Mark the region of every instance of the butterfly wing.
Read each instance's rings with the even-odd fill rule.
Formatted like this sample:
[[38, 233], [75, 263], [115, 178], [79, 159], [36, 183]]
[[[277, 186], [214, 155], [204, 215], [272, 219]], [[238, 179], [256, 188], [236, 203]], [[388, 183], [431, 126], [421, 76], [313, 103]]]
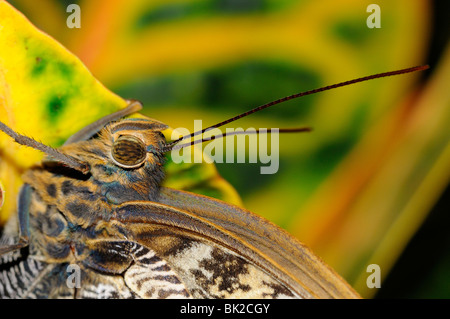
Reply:
[[[61, 276], [55, 276], [51, 274], [62, 273], [61, 264], [50, 264], [43, 261], [38, 258], [33, 258], [27, 248], [23, 249], [17, 250], [0, 255], [0, 299], [29, 299], [54, 298], [70, 298], [73, 294], [66, 286]], [[17, 242], [17, 220], [16, 216], [12, 216], [4, 228], [0, 238], [0, 247], [11, 245]]]
[[[358, 294], [333, 270], [328, 266], [307, 247], [285, 231], [272, 223], [242, 208], [208, 197], [168, 188], [161, 188], [160, 202], [183, 211], [189, 212], [225, 230], [233, 239], [243, 243], [249, 249], [242, 249], [238, 252], [244, 258], [263, 269], [301, 297], [308, 298], [359, 298]], [[218, 244], [227, 246], [231, 244], [227, 238], [221, 238]]]
[[139, 235], [139, 242], [154, 246], [161, 259], [166, 261], [185, 285], [186, 289], [194, 299], [205, 298], [235, 299], [240, 298], [300, 298], [301, 296], [287, 287], [268, 273], [238, 252], [227, 247], [221, 242], [215, 242], [209, 238], [202, 237], [197, 234], [189, 234], [185, 231], [180, 231], [175, 228], [163, 226], [159, 227], [154, 225], [150, 227], [146, 225], [141, 228]]
[[186, 289], [193, 297], [224, 298], [261, 298], [266, 297], [283, 298], [287, 297], [304, 298], [358, 298], [358, 294], [341, 278], [306, 247], [280, 228], [248, 211], [211, 198], [165, 188], [160, 191], [160, 202], [142, 201], [125, 202], [114, 209], [111, 219], [117, 227], [133, 237], [132, 240], [151, 249], [175, 271], [186, 285]]

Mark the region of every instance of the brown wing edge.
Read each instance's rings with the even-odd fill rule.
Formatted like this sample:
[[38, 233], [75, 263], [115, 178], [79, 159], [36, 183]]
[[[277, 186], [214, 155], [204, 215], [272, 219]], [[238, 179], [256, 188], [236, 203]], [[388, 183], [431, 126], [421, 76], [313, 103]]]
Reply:
[[183, 210], [190, 212], [215, 224], [227, 230], [242, 240], [247, 242], [257, 249], [275, 264], [273, 268], [278, 270], [291, 278], [291, 284], [300, 286], [300, 290], [308, 290], [313, 298], [326, 298], [348, 299], [361, 298], [355, 290], [329, 266], [318, 257], [306, 246], [283, 229], [269, 221], [237, 206], [205, 196], [164, 187], [161, 189], [159, 202]]

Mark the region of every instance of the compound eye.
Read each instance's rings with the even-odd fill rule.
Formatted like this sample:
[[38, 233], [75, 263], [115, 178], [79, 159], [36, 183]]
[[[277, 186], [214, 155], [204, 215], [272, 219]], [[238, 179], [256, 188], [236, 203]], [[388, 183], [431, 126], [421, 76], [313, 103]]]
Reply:
[[141, 166], [145, 162], [147, 153], [145, 144], [138, 138], [130, 135], [122, 135], [115, 141], [111, 151], [113, 159], [116, 165], [125, 168], [135, 168]]

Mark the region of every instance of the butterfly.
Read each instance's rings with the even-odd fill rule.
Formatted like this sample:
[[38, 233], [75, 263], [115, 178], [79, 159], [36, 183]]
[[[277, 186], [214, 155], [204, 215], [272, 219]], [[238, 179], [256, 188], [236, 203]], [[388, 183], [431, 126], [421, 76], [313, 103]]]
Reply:
[[[180, 142], [287, 100], [367, 80], [426, 69], [424, 66], [383, 73], [353, 80], [289, 96], [266, 104], [210, 127], [173, 141], [167, 142], [162, 132], [169, 127], [161, 122], [148, 118], [125, 118], [143, 107], [138, 101], [129, 101], [128, 107], [94, 122], [69, 138], [61, 148], [55, 149], [15, 132], [0, 121], [0, 129], [19, 143], [42, 151], [48, 156], [42, 163], [26, 171], [23, 176], [24, 184], [19, 194], [17, 217], [9, 220], [0, 241], [0, 297], [5, 298], [360, 298], [356, 291], [307, 247], [278, 226], [244, 209], [213, 198], [161, 186], [164, 179], [165, 154], [177, 147], [187, 147], [206, 140], [202, 139], [184, 144]], [[307, 129], [280, 129], [280, 132], [301, 132]]]

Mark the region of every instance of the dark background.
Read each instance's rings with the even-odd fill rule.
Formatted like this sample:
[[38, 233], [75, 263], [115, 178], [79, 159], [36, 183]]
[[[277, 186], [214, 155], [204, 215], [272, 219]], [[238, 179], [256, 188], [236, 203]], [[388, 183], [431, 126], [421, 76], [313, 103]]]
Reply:
[[[450, 231], [442, 232], [446, 227], [450, 227], [450, 187], [447, 188], [432, 211], [414, 236], [389, 274], [382, 284], [375, 298], [450, 298]], [[436, 0], [434, 7], [433, 36], [427, 61], [432, 66], [437, 63], [450, 38], [450, 1]]]

